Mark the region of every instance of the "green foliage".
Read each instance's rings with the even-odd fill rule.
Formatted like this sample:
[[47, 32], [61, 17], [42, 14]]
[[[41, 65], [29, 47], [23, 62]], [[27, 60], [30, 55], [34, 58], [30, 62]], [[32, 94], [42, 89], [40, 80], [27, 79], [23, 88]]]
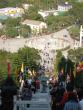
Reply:
[[57, 31], [64, 28], [69, 26], [73, 24], [74, 22], [74, 21], [73, 17], [65, 14], [66, 15], [60, 16], [48, 16], [47, 20], [46, 21], [48, 25], [48, 30], [52, 32], [55, 31]]
[[18, 30], [16, 28], [12, 27], [6, 27], [5, 30], [5, 34], [8, 38], [9, 37], [13, 38], [18, 35]]
[[75, 20], [77, 20], [78, 19], [80, 24], [83, 24], [83, 3], [75, 3], [74, 2], [73, 7], [69, 12], [70, 15], [74, 16]]
[[39, 7], [40, 9], [44, 9], [47, 10], [45, 9], [55, 8], [56, 6], [57, 0], [28, 0], [28, 3], [32, 4]]
[[56, 77], [59, 70], [58, 65], [59, 64], [62, 57], [62, 52], [60, 51], [58, 51], [54, 62], [54, 73]]
[[18, 28], [20, 25], [20, 18], [15, 18], [17, 19], [11, 18], [8, 19], [4, 21], [5, 27], [4, 25], [3, 31], [6, 36], [11, 38], [12, 37], [18, 36], [19, 34]]
[[72, 38], [75, 39], [79, 39], [80, 31], [79, 27], [75, 25], [73, 26], [69, 29], [69, 32]]
[[11, 7], [21, 6], [21, 4], [26, 2], [27, 4], [27, 1], [25, 0], [0, 0], [0, 8]]
[[77, 49], [73, 49], [75, 50], [71, 49], [69, 50], [68, 53], [68, 58], [72, 60], [74, 62], [79, 62], [81, 57], [83, 56], [83, 48], [79, 48]]
[[22, 63], [24, 63], [24, 66], [28, 66], [29, 69], [32, 70], [34, 69], [36, 72], [39, 67], [39, 63], [40, 57], [38, 50], [37, 50], [33, 48], [23, 47], [25, 48], [19, 49], [20, 50], [16, 53], [9, 53], [5, 51], [2, 51], [1, 49], [0, 54], [0, 77], [1, 79], [5, 79], [7, 76], [7, 60], [9, 59], [10, 60], [11, 70], [11, 76], [14, 77], [15, 77], [15, 73], [17, 67], [19, 73], [19, 71], [20, 71]]
[[32, 69], [37, 70], [38, 68], [40, 57], [38, 50], [37, 50], [33, 48], [32, 48], [24, 47], [26, 48], [19, 49], [18, 53], [17, 53], [12, 54], [11, 58], [12, 56], [12, 61], [13, 63], [12, 64], [15, 70], [16, 66], [17, 68], [21, 68], [22, 61], [26, 67], [27, 65], [29, 69], [34, 70]]
[[2, 8], [7, 7], [8, 1], [6, 0], [0, 0], [0, 8]]
[[28, 9], [30, 10], [25, 11], [25, 14], [23, 16], [24, 19], [29, 19], [42, 21], [43, 19], [41, 15], [39, 14], [38, 13], [38, 8], [34, 6], [32, 6]]
[[64, 56], [62, 56], [58, 64], [58, 71], [59, 73], [62, 69], [65, 74], [66, 64], [66, 60]]
[[15, 27], [20, 25], [20, 20], [22, 19], [18, 18], [9, 18], [6, 20], [5, 20], [4, 24], [5, 22], [6, 27]]
[[22, 36], [25, 38], [30, 37], [31, 32], [31, 28], [29, 26], [25, 25], [21, 25], [20, 27], [21, 35]]
[[2, 78], [2, 79], [6, 78], [7, 74], [7, 59], [9, 59], [10, 53], [7, 52], [3, 50], [0, 50], [0, 75]]

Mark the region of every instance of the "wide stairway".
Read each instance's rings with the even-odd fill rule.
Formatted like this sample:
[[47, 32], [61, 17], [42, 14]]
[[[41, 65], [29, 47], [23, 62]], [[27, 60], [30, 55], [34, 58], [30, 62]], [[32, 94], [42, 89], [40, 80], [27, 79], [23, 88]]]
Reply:
[[31, 106], [27, 109], [30, 110], [51, 110], [50, 105], [50, 97], [48, 92], [46, 93], [37, 92], [37, 93], [33, 95], [32, 102], [30, 105]]

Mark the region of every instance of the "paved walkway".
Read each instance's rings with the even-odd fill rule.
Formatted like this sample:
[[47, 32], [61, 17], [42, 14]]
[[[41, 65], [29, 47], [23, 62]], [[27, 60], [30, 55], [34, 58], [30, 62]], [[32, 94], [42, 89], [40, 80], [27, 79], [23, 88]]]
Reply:
[[32, 100], [34, 103], [31, 103], [30, 108], [29, 106], [28, 110], [51, 110], [50, 105], [50, 98], [49, 93], [44, 93], [36, 92], [38, 93], [34, 94]]

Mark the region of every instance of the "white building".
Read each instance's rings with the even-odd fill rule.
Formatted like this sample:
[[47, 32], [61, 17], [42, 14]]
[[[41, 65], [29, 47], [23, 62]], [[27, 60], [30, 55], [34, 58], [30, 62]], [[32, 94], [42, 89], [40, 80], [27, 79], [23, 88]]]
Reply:
[[52, 15], [57, 11], [53, 9], [49, 10], [42, 10], [38, 11], [38, 15], [39, 14], [44, 18], [49, 17], [47, 16]]
[[80, 47], [82, 47], [83, 45], [83, 28], [81, 24], [80, 31]]
[[67, 11], [72, 8], [72, 5], [68, 4], [68, 2], [65, 2], [65, 4], [58, 5], [58, 11]]
[[22, 8], [15, 7], [17, 8], [12, 7], [8, 7], [6, 8], [2, 8], [0, 9], [0, 13], [1, 15], [5, 15], [11, 17], [19, 17], [24, 13], [24, 9]]
[[52, 15], [56, 16], [59, 15], [58, 12], [58, 10], [50, 9], [52, 10], [42, 10], [38, 11], [38, 15], [39, 14], [44, 18], [48, 17], [48, 16]]
[[34, 34], [42, 32], [43, 29], [47, 29], [47, 24], [46, 23], [41, 21], [31, 20], [26, 19], [26, 20], [22, 22], [23, 25], [27, 25], [30, 26], [30, 27], [32, 31], [32, 33], [36, 33]]

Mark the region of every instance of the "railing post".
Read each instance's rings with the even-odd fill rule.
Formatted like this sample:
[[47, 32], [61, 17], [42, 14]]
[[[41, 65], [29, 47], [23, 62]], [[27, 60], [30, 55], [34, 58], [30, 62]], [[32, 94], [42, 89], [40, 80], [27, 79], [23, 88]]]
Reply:
[[17, 103], [16, 102], [17, 100], [15, 95], [13, 98], [13, 101], [14, 105], [13, 110], [17, 110]]

